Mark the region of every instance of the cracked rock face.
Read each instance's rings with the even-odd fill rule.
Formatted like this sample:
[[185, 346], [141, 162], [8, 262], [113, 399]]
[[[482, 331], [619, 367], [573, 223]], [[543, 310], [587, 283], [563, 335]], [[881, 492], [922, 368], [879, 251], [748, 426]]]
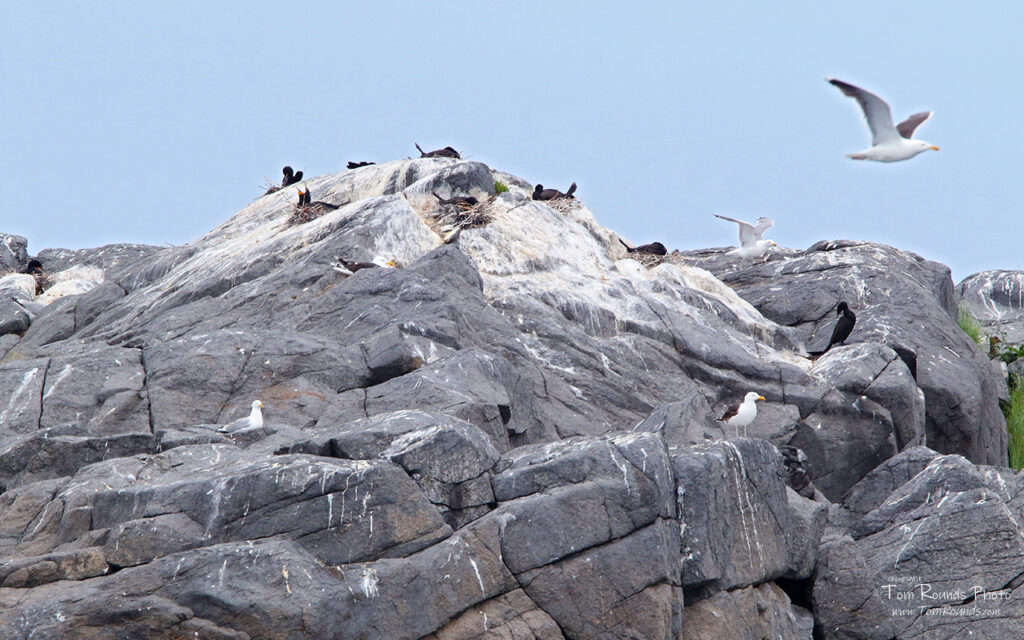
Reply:
[[955, 620], [959, 634], [967, 630], [979, 637], [1008, 638], [1018, 631], [1024, 610], [1020, 593], [1021, 561], [1024, 556], [1024, 502], [1020, 477], [1009, 470], [974, 465], [960, 456], [940, 454], [918, 447], [893, 458], [858, 485], [843, 504], [835, 507], [829, 519], [833, 523], [820, 548], [813, 592], [815, 615], [826, 638], [895, 638], [948, 637], [950, 620]]
[[966, 278], [956, 286], [957, 299], [982, 323], [985, 333], [1011, 345], [1019, 345], [1024, 343], [1024, 272], [999, 270], [977, 273]]
[[[1002, 382], [956, 331], [948, 270], [891, 248], [849, 242], [778, 254], [763, 265], [744, 265], [714, 253], [670, 257], [650, 268], [635, 261], [580, 201], [533, 202], [530, 184], [477, 162], [432, 158], [378, 164], [306, 181], [319, 199], [342, 206], [304, 224], [290, 224], [295, 194], [288, 188], [260, 198], [195, 243], [176, 248], [118, 245], [83, 251], [47, 250], [38, 255], [47, 272], [91, 273], [92, 282], [30, 313], [0, 304], [0, 627], [14, 638], [157, 638], [546, 638], [809, 637], [808, 609], [823, 624], [855, 624], [841, 617], [852, 596], [821, 580], [849, 563], [859, 569], [857, 588], [878, 590], [873, 556], [894, 560], [902, 531], [939, 506], [927, 497], [943, 482], [961, 492], [941, 505], [950, 519], [980, 517], [1001, 544], [977, 576], [995, 587], [1018, 554], [1004, 510], [1017, 508], [1009, 494], [970, 506], [1013, 477], [971, 464], [1005, 462], [1005, 435], [993, 392]], [[846, 295], [860, 318], [850, 342], [813, 362], [800, 349], [829, 331], [835, 295]], [[751, 389], [766, 397], [745, 439], [716, 418]], [[792, 491], [777, 445], [802, 448], [811, 485]], [[463, 229], [458, 215], [439, 215], [433, 192], [479, 199]], [[30, 275], [0, 278], [2, 297], [38, 301]], [[263, 401], [264, 425], [221, 434], [216, 427], [247, 416], [256, 399]], [[348, 274], [336, 268], [339, 259], [386, 264]], [[827, 544], [820, 550], [828, 502], [848, 494], [844, 508], [830, 512]], [[936, 584], [970, 568], [962, 561], [935, 573]], [[889, 494], [903, 490], [909, 515], [886, 505]], [[24, 266], [28, 253], [13, 242], [10, 264]], [[948, 533], [931, 524], [921, 530], [938, 539]], [[494, 195], [496, 179], [511, 190]]]

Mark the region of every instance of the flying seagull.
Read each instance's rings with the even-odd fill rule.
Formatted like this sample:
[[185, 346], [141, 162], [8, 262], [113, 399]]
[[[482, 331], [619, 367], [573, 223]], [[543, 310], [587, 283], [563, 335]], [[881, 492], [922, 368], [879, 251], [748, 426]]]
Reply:
[[913, 139], [913, 134], [920, 125], [930, 118], [933, 112], [921, 112], [912, 115], [899, 124], [894, 126], [890, 107], [883, 99], [873, 93], [837, 79], [825, 78], [828, 82], [835, 86], [847, 96], [854, 98], [861, 106], [872, 134], [872, 146], [866, 150], [846, 155], [851, 159], [884, 162], [896, 162], [910, 159], [927, 150], [939, 150], [939, 147], [925, 141]]
[[775, 242], [763, 239], [763, 234], [773, 226], [773, 220], [766, 217], [758, 217], [756, 225], [740, 220], [720, 215], [714, 214], [718, 218], [738, 224], [738, 230], [740, 246], [731, 253], [735, 253], [744, 258], [755, 258], [764, 254], [770, 246], [776, 246]]
[[257, 400], [252, 403], [252, 407], [250, 415], [219, 427], [216, 431], [224, 433], [234, 433], [249, 428], [257, 428], [263, 426], [263, 418], [261, 410], [264, 404], [261, 401]]
[[756, 402], [766, 400], [759, 393], [751, 391], [744, 396], [743, 402], [729, 408], [722, 417], [721, 420], [736, 427], [738, 436], [740, 426], [743, 427], [745, 437], [747, 433], [747, 427], [755, 420], [757, 413]]
[[808, 352], [812, 356], [819, 356], [824, 354], [833, 346], [837, 344], [844, 344], [854, 327], [856, 320], [855, 314], [850, 310], [848, 305], [844, 300], [837, 304], [836, 312], [839, 317], [836, 323], [828, 345], [824, 350], [816, 352]]

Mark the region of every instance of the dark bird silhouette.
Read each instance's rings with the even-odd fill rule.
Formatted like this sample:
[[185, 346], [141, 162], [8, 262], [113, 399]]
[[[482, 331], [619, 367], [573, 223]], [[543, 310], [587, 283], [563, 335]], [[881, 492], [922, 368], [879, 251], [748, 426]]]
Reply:
[[342, 205], [338, 204], [333, 204], [322, 201], [311, 201], [311, 193], [309, 188], [304, 190], [300, 189], [298, 190], [299, 199], [298, 206], [317, 206], [324, 207], [329, 210], [333, 210], [337, 209]]
[[390, 268], [395, 266], [395, 263], [392, 261], [382, 264], [375, 262], [349, 261], [339, 256], [335, 256], [336, 263], [334, 269], [340, 272], [350, 275], [362, 269], [377, 268]]
[[778, 447], [783, 463], [782, 468], [783, 478], [786, 484], [803, 497], [813, 499], [815, 494], [806, 464], [808, 460], [806, 453], [799, 448], [788, 445], [783, 445]]
[[626, 249], [628, 253], [639, 253], [663, 256], [667, 254], [667, 249], [662, 243], [656, 242], [632, 247], [628, 246], [620, 237], [620, 241]]
[[374, 165], [376, 163], [365, 161], [357, 162], [349, 161], [347, 164], [347, 169], [354, 169], [366, 166]]
[[819, 356], [824, 354], [833, 346], [837, 344], [845, 344], [845, 342], [853, 330], [856, 320], [856, 315], [849, 309], [848, 305], [844, 300], [837, 305], [836, 312], [839, 317], [836, 323], [828, 345], [824, 350], [816, 352], [808, 352], [812, 356]]
[[39, 260], [35, 259], [31, 259], [27, 264], [21, 271], [22, 274], [37, 275], [43, 275], [43, 265]]
[[299, 171], [293, 173], [293, 169], [289, 166], [284, 166], [282, 170], [283, 176], [282, 187], [286, 187], [292, 184], [294, 184], [302, 180], [303, 172]]
[[532, 196], [533, 200], [552, 200], [564, 198], [574, 198], [574, 193], [577, 188], [575, 181], [570, 186], [567, 192], [563, 193], [556, 189], [544, 189], [542, 184], [537, 184]]
[[421, 154], [421, 158], [442, 157], [446, 157], [458, 159], [461, 159], [460, 153], [450, 146], [448, 146], [442, 149], [436, 150], [429, 152], [424, 152], [418, 143], [414, 143], [417, 149]]
[[454, 205], [462, 207], [472, 207], [479, 203], [475, 197], [470, 196], [464, 197], [458, 196], [454, 196], [450, 198], [443, 198], [435, 192], [431, 192], [439, 201], [443, 205]]

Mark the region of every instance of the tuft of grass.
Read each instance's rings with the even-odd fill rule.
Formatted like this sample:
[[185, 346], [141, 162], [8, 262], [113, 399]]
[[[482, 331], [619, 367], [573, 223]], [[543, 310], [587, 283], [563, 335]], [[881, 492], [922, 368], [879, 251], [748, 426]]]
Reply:
[[1011, 376], [1009, 398], [1007, 402], [1001, 403], [1006, 421], [1009, 438], [1009, 460], [1011, 467], [1018, 471], [1024, 468], [1024, 383], [1020, 382], [1016, 376]]
[[959, 326], [977, 345], [981, 346], [985, 342], [986, 338], [982, 331], [982, 326], [980, 322], [970, 311], [965, 305], [961, 304], [959, 307], [957, 321]]
[[496, 194], [499, 194], [510, 191], [509, 190], [508, 186], [497, 180], [494, 184]]

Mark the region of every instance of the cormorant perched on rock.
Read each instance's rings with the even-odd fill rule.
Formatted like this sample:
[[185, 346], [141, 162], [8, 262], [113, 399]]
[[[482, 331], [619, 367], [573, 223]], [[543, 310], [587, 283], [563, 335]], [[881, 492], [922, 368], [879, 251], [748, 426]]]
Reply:
[[352, 169], [360, 168], [360, 167], [373, 165], [376, 163], [365, 161], [357, 162], [349, 161], [347, 164], [347, 169], [351, 170]]
[[478, 201], [475, 197], [469, 196], [464, 197], [458, 196], [454, 196], [450, 198], [443, 198], [433, 191], [431, 192], [439, 201], [443, 205], [454, 205], [462, 207], [471, 207], [477, 205]]
[[721, 420], [737, 427], [737, 435], [739, 427], [743, 427], [744, 431], [744, 436], [746, 436], [746, 428], [755, 420], [757, 413], [756, 401], [765, 401], [765, 398], [758, 393], [752, 391], [745, 394], [743, 402], [729, 408], [722, 416]]
[[552, 200], [564, 198], [574, 198], [574, 193], [577, 187], [576, 183], [574, 181], [570, 186], [567, 192], [563, 193], [556, 189], [544, 189], [542, 184], [537, 184], [532, 196], [533, 200]]
[[448, 146], [442, 149], [436, 150], [429, 152], [424, 152], [418, 143], [414, 143], [417, 149], [421, 154], [421, 158], [442, 157], [446, 157], [458, 159], [461, 159], [460, 153], [450, 146]]
[[283, 175], [282, 186], [283, 188], [301, 181], [303, 175], [303, 171], [294, 172], [291, 166], [284, 166], [282, 170]]
[[837, 305], [836, 312], [840, 317], [837, 321], [828, 345], [824, 350], [816, 352], [808, 352], [812, 356], [819, 356], [825, 353], [833, 346], [837, 344], [844, 344], [854, 327], [856, 320], [856, 315], [849, 309], [848, 305], [844, 300]]
[[333, 204], [322, 201], [311, 201], [311, 192], [308, 187], [304, 190], [299, 187], [298, 192], [299, 199], [298, 206], [320, 206], [332, 210], [338, 209], [341, 205], [339, 204]]
[[628, 253], [638, 253], [662, 256], [667, 255], [667, 249], [661, 242], [655, 242], [634, 247], [629, 246], [620, 238], [620, 242], [626, 249]]

